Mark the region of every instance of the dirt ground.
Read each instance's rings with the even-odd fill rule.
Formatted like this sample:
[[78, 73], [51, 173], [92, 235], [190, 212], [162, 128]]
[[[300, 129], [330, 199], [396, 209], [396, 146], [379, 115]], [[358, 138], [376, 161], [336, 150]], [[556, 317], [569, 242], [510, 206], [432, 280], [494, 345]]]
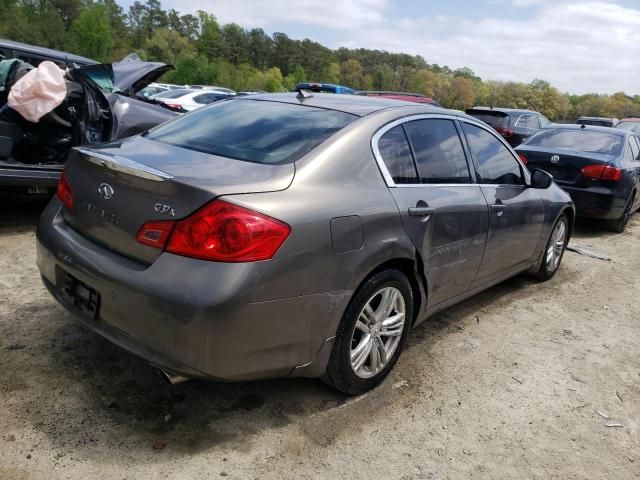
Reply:
[[117, 348], [85, 328], [53, 301], [42, 285], [35, 264], [34, 229], [41, 204], [8, 205], [0, 214], [0, 479], [206, 479], [222, 477], [241, 479], [373, 478], [378, 479], [640, 479], [640, 215], [636, 215], [625, 235], [610, 234], [595, 224], [578, 224], [573, 242], [611, 258], [610, 262], [567, 251], [558, 276], [541, 285], [524, 276], [513, 279], [442, 313], [414, 330], [397, 366], [382, 386], [364, 396], [348, 399], [316, 381], [304, 379], [235, 384], [191, 382], [169, 387], [147, 363]]

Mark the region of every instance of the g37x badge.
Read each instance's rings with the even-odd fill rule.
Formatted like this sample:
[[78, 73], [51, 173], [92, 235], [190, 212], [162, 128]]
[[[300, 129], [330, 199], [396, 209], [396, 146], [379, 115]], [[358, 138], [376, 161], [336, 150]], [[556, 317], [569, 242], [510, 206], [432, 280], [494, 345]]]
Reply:
[[155, 212], [162, 214], [171, 216], [175, 216], [176, 215], [175, 210], [172, 206], [160, 203], [156, 203], [154, 207]]

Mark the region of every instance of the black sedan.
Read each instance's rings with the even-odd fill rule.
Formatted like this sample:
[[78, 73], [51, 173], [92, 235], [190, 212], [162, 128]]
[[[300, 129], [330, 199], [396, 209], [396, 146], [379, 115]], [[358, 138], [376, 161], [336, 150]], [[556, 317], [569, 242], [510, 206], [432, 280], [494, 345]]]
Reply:
[[577, 216], [607, 220], [613, 230], [620, 233], [624, 231], [630, 215], [640, 207], [640, 197], [637, 193], [640, 186], [640, 139], [634, 132], [619, 129], [581, 125], [553, 125], [542, 129], [515, 149], [530, 170], [543, 169], [552, 175], [559, 186], [570, 194], [575, 204]]

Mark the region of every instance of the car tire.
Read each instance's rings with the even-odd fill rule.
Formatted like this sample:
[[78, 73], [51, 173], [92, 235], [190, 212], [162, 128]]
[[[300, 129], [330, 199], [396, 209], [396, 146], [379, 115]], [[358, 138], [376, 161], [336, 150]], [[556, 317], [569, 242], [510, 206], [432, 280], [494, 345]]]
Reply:
[[566, 214], [562, 214], [557, 220], [552, 229], [547, 243], [546, 243], [541, 264], [538, 271], [533, 274], [539, 281], [546, 281], [552, 278], [558, 270], [565, 252], [569, 237], [569, 221]]
[[[389, 269], [378, 273], [369, 278], [355, 293], [348, 306], [338, 327], [327, 369], [322, 379], [332, 387], [349, 395], [361, 394], [373, 388], [382, 382], [397, 362], [409, 331], [413, 320], [413, 292], [407, 276], [399, 270]], [[402, 325], [399, 319], [402, 314]]]
[[616, 233], [623, 233], [625, 230], [628, 222], [631, 215], [631, 210], [636, 194], [632, 193], [627, 202], [621, 217], [617, 219], [610, 222], [609, 226], [612, 231]]

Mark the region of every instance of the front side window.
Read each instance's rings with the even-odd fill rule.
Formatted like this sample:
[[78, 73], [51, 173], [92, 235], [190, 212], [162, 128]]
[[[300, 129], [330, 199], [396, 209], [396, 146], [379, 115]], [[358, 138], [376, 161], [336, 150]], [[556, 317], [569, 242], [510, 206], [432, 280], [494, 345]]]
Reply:
[[378, 149], [386, 167], [393, 180], [397, 184], [405, 184], [420, 183], [418, 177], [408, 141], [402, 126], [400, 125], [394, 127], [381, 136], [378, 142]]
[[421, 182], [429, 184], [472, 183], [463, 147], [453, 121], [444, 119], [426, 119], [407, 122], [404, 127], [413, 148], [417, 167]]
[[471, 153], [477, 164], [478, 170], [482, 183], [496, 184], [523, 185], [523, 180], [520, 165], [504, 144], [493, 135], [481, 128], [462, 121], [463, 130], [465, 134]]

